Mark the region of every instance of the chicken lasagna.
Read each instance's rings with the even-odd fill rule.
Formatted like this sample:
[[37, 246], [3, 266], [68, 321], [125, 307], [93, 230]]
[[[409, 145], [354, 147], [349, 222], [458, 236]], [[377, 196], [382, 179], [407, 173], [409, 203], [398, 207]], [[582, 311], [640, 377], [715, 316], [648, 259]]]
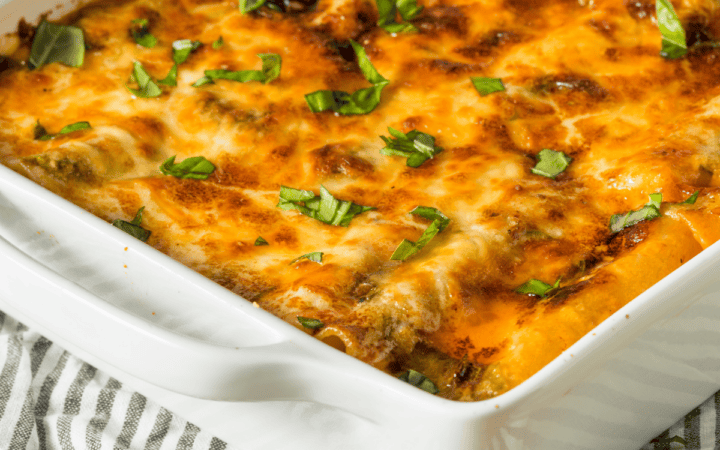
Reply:
[[720, 5], [714, 0], [238, 0], [108, 0], [88, 3], [60, 21], [21, 22], [16, 33], [0, 38], [0, 162], [335, 348], [442, 397], [463, 401], [484, 400], [522, 383], [610, 315], [720, 237], [720, 104]]

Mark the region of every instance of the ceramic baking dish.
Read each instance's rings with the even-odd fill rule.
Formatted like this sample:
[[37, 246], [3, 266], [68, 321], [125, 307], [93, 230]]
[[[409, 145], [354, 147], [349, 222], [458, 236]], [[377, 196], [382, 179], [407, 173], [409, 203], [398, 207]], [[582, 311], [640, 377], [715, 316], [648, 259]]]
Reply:
[[[231, 401], [307, 400], [339, 408], [374, 423], [386, 438], [386, 445], [431, 449], [582, 449], [639, 448], [720, 388], [720, 246], [715, 244], [625, 306], [523, 384], [492, 400], [464, 404], [434, 397], [323, 344], [128, 235], [0, 165], [0, 308], [36, 327], [46, 335], [126, 373], [166, 389], [194, 397]], [[50, 10], [57, 16], [76, 6], [78, 2], [0, 0], [0, 34], [13, 30], [22, 16], [31, 22]]]

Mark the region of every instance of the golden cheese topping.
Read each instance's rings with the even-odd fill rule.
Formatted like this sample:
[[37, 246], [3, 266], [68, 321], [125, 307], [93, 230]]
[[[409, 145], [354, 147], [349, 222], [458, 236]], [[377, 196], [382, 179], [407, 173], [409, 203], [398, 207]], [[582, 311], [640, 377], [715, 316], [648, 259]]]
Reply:
[[[230, 0], [130, 0], [87, 5], [60, 22], [81, 28], [87, 46], [81, 68], [52, 63], [31, 69], [26, 65], [37, 29], [22, 23], [17, 35], [6, 38], [0, 76], [0, 161], [105, 220], [131, 221], [143, 206], [141, 227], [152, 232], [147, 243], [330, 345], [396, 376], [413, 369], [431, 379], [443, 397], [466, 401], [492, 398], [520, 384], [619, 308], [720, 237], [720, 177], [720, 52], [712, 37], [720, 35], [719, 6], [712, 0], [685, 0], [672, 2], [686, 32], [687, 56], [663, 59], [654, 2], [643, 0], [420, 0], [423, 11], [408, 20], [395, 16], [396, 24], [409, 24], [414, 31], [389, 32], [378, 25], [378, 6], [369, 0], [269, 1], [246, 14]], [[342, 103], [349, 94], [381, 85], [380, 102], [368, 113], [313, 112], [305, 96], [318, 91], [344, 91], [326, 97]], [[174, 69], [172, 42], [185, 39], [202, 43], [177, 68], [177, 86], [158, 84], [158, 96], [147, 98], [132, 92], [140, 78], [132, 71], [138, 62], [155, 82]], [[373, 208], [354, 215], [346, 228], [313, 217], [309, 209], [323, 188], [335, 199]], [[419, 139], [433, 157], [411, 168], [406, 157], [382, 154], [389, 127]], [[174, 155], [176, 163], [202, 155], [216, 168], [206, 179], [183, 179], [161, 173], [160, 165]], [[657, 214], [617, 231], [609, 227], [612, 216], [642, 209], [656, 192], [663, 195]], [[544, 148], [563, 153], [570, 165], [553, 179], [533, 172]], [[208, 70], [257, 71], [255, 81], [202, 80]], [[281, 57], [280, 77], [268, 81], [259, 76], [267, 53]], [[482, 96], [472, 81], [499, 78], [505, 89]], [[294, 203], [279, 199], [282, 186], [312, 192]], [[419, 244], [408, 258], [391, 258], [404, 239]], [[517, 288], [532, 280], [544, 282], [549, 292], [521, 293]], [[410, 214], [418, 206], [437, 209], [448, 221]], [[150, 49], [135, 42], [137, 29], [157, 39]], [[59, 134], [64, 125], [87, 121], [91, 128]], [[38, 140], [37, 124], [54, 137]], [[306, 329], [297, 318], [316, 319]], [[681, 203], [698, 190], [695, 204]], [[378, 77], [368, 80], [368, 61]], [[261, 236], [269, 245], [254, 245]]]

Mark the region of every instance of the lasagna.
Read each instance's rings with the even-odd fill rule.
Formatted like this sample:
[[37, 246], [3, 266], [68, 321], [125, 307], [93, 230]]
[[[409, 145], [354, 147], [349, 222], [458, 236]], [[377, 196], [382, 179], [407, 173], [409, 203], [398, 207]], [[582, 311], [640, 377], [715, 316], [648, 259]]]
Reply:
[[709, 0], [279, 0], [120, 0], [88, 3], [60, 21], [20, 24], [16, 33], [0, 39], [0, 162], [154, 247], [327, 344], [439, 396], [464, 402], [492, 398], [522, 383], [618, 309], [720, 238], [720, 49], [720, 5]]

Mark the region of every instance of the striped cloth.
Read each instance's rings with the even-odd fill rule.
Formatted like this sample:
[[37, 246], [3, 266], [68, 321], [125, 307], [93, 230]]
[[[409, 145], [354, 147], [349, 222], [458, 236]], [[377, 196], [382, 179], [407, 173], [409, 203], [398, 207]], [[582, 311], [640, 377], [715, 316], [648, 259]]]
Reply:
[[[123, 387], [121, 383], [80, 360], [42, 336], [0, 311], [0, 449], [7, 450], [232, 450], [229, 445], [139, 394]], [[720, 414], [720, 391], [657, 438], [644, 446], [641, 450], [720, 450]]]
[[204, 432], [197, 427], [137, 393], [127, 389], [119, 382], [73, 356], [63, 349], [0, 311], [0, 449], [6, 450], [171, 450], [232, 450], [226, 443]]

